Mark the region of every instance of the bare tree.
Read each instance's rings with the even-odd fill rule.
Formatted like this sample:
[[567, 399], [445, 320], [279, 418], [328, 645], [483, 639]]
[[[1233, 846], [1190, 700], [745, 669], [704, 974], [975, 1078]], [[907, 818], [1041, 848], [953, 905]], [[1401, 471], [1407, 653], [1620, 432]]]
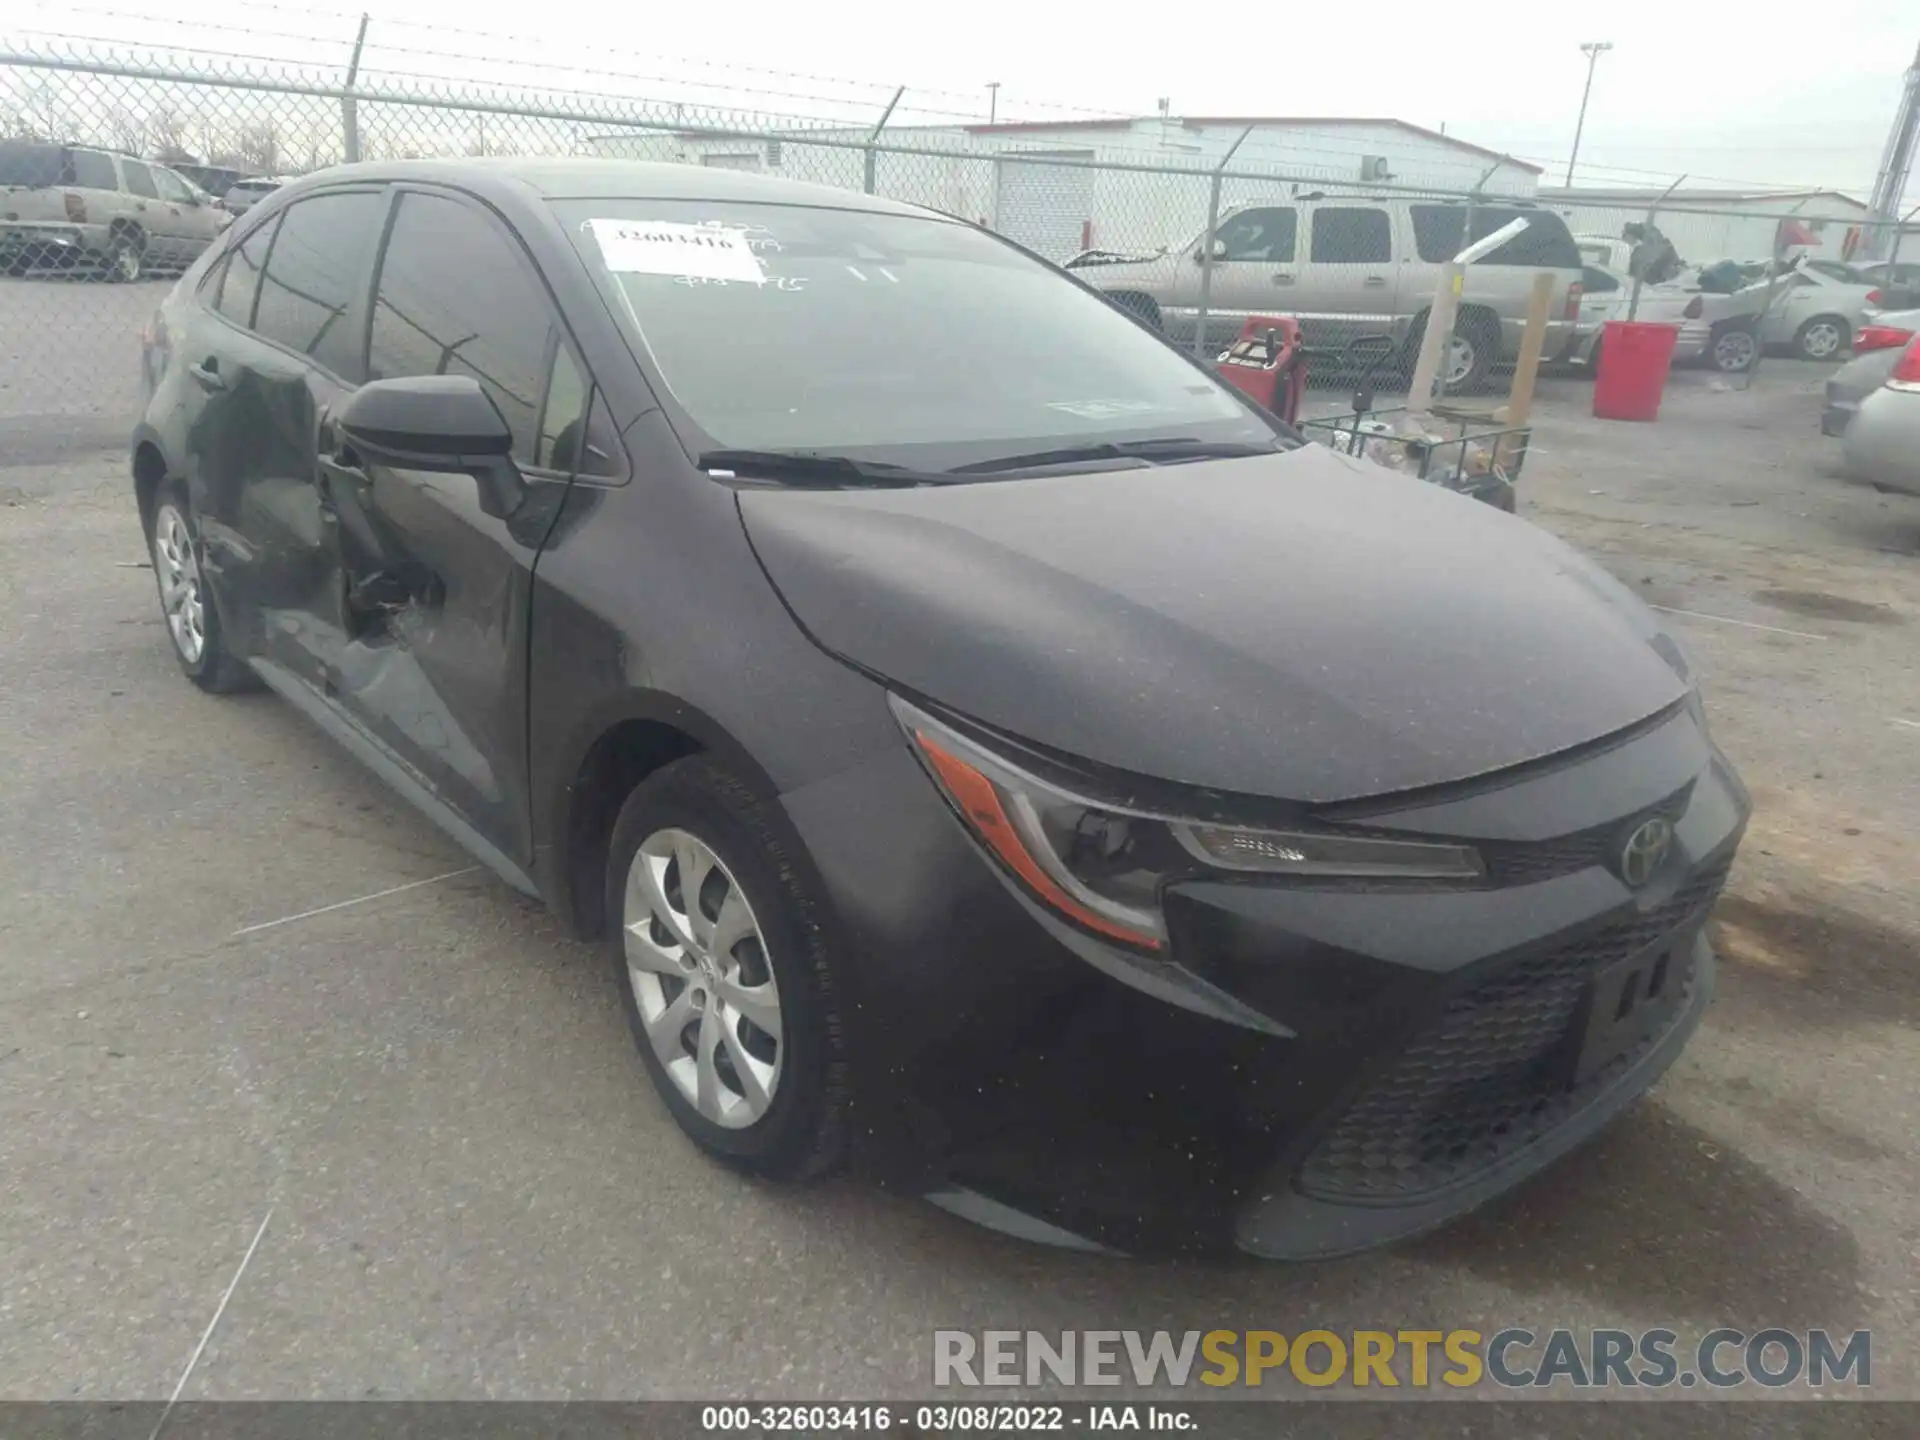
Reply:
[[280, 139], [277, 125], [271, 119], [250, 123], [242, 127], [233, 148], [242, 168], [250, 168], [259, 174], [278, 174], [280, 162]]
[[177, 111], [165, 104], [159, 104], [148, 110], [147, 129], [153, 146], [152, 157], [166, 164], [193, 163], [196, 157], [186, 144], [186, 124]]
[[130, 110], [118, 104], [107, 107], [104, 118], [106, 130], [114, 147], [128, 154], [137, 155], [142, 154], [146, 147], [146, 125]]

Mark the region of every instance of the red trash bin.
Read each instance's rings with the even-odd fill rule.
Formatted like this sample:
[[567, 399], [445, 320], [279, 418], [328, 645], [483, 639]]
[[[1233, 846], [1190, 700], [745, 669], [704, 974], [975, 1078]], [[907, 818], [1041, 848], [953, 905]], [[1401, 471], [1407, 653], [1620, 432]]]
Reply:
[[1609, 320], [1603, 327], [1593, 398], [1593, 414], [1598, 418], [1637, 421], [1656, 420], [1679, 329], [1677, 325]]

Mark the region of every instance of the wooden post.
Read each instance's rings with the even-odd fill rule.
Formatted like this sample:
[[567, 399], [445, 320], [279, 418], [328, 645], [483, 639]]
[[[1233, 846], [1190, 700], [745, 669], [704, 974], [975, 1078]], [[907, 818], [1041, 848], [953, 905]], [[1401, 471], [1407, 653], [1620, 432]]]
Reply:
[[1407, 393], [1408, 410], [1417, 413], [1429, 411], [1433, 402], [1436, 376], [1440, 373], [1441, 358], [1452, 334], [1459, 298], [1464, 285], [1465, 266], [1456, 260], [1443, 267], [1431, 304], [1424, 334]]
[[[1543, 269], [1534, 277], [1513, 381], [1502, 422], [1505, 426], [1518, 427], [1528, 423], [1535, 385], [1544, 347], [1553, 295], [1554, 275]], [[1503, 468], [1511, 464], [1514, 437], [1505, 437], [1499, 444], [1499, 458]]]

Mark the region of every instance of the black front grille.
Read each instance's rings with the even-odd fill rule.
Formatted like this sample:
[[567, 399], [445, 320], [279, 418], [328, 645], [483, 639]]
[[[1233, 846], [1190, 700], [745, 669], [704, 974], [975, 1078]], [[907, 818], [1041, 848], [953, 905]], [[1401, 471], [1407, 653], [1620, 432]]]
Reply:
[[[1368, 1086], [1311, 1153], [1296, 1177], [1302, 1191], [1327, 1199], [1410, 1200], [1458, 1184], [1571, 1117], [1661, 1036], [1649, 1034], [1638, 1049], [1576, 1084], [1569, 1082], [1564, 1056], [1589, 983], [1598, 970], [1634, 955], [1695, 918], [1717, 898], [1727, 872], [1723, 864], [1694, 876], [1664, 905], [1543, 955], [1517, 961], [1451, 1000], [1436, 1023], [1419, 1034], [1384, 1075]], [[1669, 981], [1682, 986], [1683, 998], [1674, 1015], [1683, 1013], [1694, 982], [1689, 954], [1674, 957], [1683, 968]]]
[[1693, 793], [1691, 783], [1659, 803], [1629, 817], [1575, 833], [1539, 842], [1481, 842], [1489, 879], [1496, 884], [1526, 884], [1598, 865], [1614, 865], [1627, 836], [1645, 820], [1660, 817], [1677, 822], [1685, 812]]

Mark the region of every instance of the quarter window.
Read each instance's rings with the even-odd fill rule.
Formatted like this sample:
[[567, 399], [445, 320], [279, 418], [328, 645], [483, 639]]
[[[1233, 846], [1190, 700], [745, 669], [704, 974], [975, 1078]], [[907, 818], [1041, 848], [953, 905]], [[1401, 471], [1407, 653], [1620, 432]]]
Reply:
[[253, 326], [260, 335], [307, 355], [349, 381], [359, 379], [361, 344], [350, 323], [355, 300], [362, 293], [367, 263], [378, 228], [384, 197], [373, 190], [322, 195], [295, 203], [285, 213], [268, 259]]
[[[372, 313], [368, 365], [370, 379], [447, 374], [471, 375], [488, 393], [513, 432], [515, 458], [531, 464], [553, 464], [565, 422], [544, 429], [540, 423], [540, 405], [556, 330], [548, 304], [513, 242], [495, 223], [462, 203], [432, 195], [409, 192], [401, 197], [383, 259]], [[584, 377], [570, 378], [576, 408], [585, 393]], [[556, 395], [558, 420], [568, 402]]]

